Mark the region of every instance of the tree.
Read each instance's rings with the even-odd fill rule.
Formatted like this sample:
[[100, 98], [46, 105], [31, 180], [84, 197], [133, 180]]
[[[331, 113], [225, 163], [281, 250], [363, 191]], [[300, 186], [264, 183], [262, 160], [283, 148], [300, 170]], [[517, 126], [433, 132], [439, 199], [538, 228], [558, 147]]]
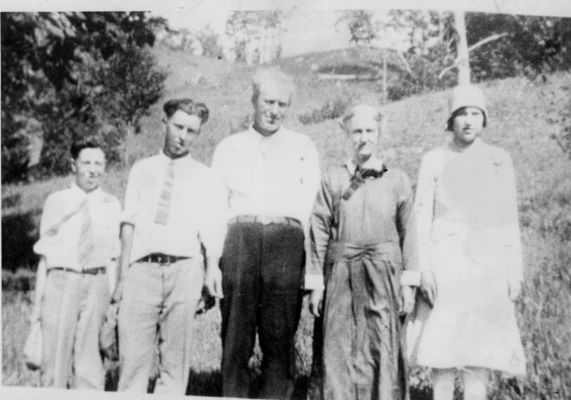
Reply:
[[342, 10], [335, 24], [337, 26], [339, 25], [346, 26], [350, 34], [350, 41], [359, 47], [369, 46], [374, 39], [378, 38], [380, 27], [379, 21], [375, 20], [373, 12], [369, 10]]
[[204, 56], [213, 58], [222, 59], [223, 57], [223, 49], [220, 43], [219, 39], [219, 35], [215, 32], [211, 26], [206, 26], [204, 29], [197, 32], [197, 38], [202, 48], [203, 53], [201, 54]]
[[[154, 44], [154, 29], [166, 23], [163, 19], [150, 18], [148, 14], [143, 12], [122, 13], [118, 12], [90, 13], [69, 12], [65, 13], [2, 13], [2, 48], [2, 181], [6, 182], [26, 179], [28, 175], [28, 160], [26, 155], [29, 139], [25, 121], [36, 120], [40, 122], [44, 136], [44, 150], [42, 154], [42, 164], [47, 168], [53, 167], [52, 162], [58, 163], [58, 152], [71, 141], [73, 137], [100, 119], [95, 99], [109, 88], [106, 81], [98, 79], [104, 70], [109, 70], [118, 59], [136, 61], [135, 52]], [[128, 117], [138, 119], [142, 110], [133, 111], [131, 107], [126, 113], [134, 113]], [[144, 80], [137, 84], [142, 87], [151, 87], [143, 74], [138, 76]], [[118, 107], [124, 107], [126, 103], [119, 103]], [[139, 102], [138, 106], [149, 107]]]
[[471, 62], [476, 80], [507, 77], [522, 74], [532, 77], [538, 76], [550, 71], [570, 69], [571, 63], [571, 18], [474, 13], [466, 13], [467, 38], [469, 43], [480, 43], [489, 37], [499, 37], [490, 45], [488, 41], [478, 51], [470, 52]]
[[281, 28], [283, 14], [281, 10], [268, 10], [246, 11], [240, 10], [232, 13], [227, 20], [225, 34], [234, 41], [234, 46], [233, 50], [237, 61], [258, 62], [264, 62], [278, 57], [281, 51], [279, 43], [275, 38]]
[[388, 88], [388, 97], [393, 100], [434, 89], [441, 89], [453, 85], [456, 81], [450, 76], [439, 79], [438, 73], [456, 58], [456, 49], [454, 45], [454, 34], [452, 14], [447, 12], [416, 10], [391, 10], [383, 24], [383, 30], [389, 34], [399, 33], [406, 34], [405, 51], [397, 52], [401, 61], [398, 65], [400, 78], [393, 82], [392, 86]]

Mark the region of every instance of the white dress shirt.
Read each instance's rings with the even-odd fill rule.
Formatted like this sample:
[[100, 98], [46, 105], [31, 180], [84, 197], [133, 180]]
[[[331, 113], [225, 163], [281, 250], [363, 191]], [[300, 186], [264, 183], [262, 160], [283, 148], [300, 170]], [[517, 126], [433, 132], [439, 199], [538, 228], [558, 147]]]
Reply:
[[110, 280], [111, 287], [113, 287], [116, 274], [116, 259], [120, 252], [119, 229], [121, 210], [120, 202], [116, 197], [98, 188], [88, 193], [79, 188], [74, 182], [70, 188], [53, 193], [46, 199], [41, 219], [40, 230], [40, 239], [34, 246], [34, 251], [42, 256], [47, 270], [54, 267], [62, 267], [80, 270], [79, 242], [82, 225], [82, 204], [87, 200], [93, 235], [93, 250], [89, 258], [89, 264], [82, 268], [106, 267]]
[[309, 218], [320, 182], [320, 173], [318, 155], [314, 144], [307, 136], [282, 128], [272, 135], [265, 137], [257, 132], [252, 127], [246, 131], [231, 135], [220, 142], [214, 153], [212, 166], [223, 178], [228, 194], [230, 217], [241, 215], [253, 215], [270, 217], [283, 216], [296, 218], [307, 228]]
[[226, 229], [226, 209], [224, 191], [221, 181], [211, 170], [188, 155], [174, 160], [174, 182], [170, 204], [169, 218], [166, 225], [156, 224], [155, 219], [164, 182], [171, 159], [162, 152], [157, 155], [138, 161], [131, 169], [126, 191], [122, 222], [134, 225], [134, 235], [130, 258], [130, 263], [152, 253], [162, 253], [174, 256], [202, 258], [201, 245], [203, 245], [208, 256], [219, 257], [221, 253]]

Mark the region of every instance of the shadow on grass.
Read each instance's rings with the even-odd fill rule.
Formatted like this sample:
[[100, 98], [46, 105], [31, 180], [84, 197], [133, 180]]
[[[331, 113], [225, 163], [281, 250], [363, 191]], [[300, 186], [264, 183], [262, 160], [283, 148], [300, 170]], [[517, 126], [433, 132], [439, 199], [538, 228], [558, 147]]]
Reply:
[[[220, 370], [201, 372], [191, 370], [186, 391], [186, 395], [220, 397], [222, 396], [222, 378]], [[295, 381], [294, 392], [292, 398], [294, 400], [321, 400], [316, 385], [314, 378], [307, 376], [298, 376]], [[116, 391], [119, 378], [119, 371], [118, 362], [110, 362], [106, 359], [106, 374], [105, 391]], [[432, 400], [432, 391], [429, 387], [421, 389], [410, 387], [410, 400]], [[252, 379], [250, 385], [251, 398], [256, 398], [261, 384], [261, 375], [256, 371], [252, 371]], [[153, 393], [155, 388], [156, 378], [150, 379], [147, 389], [147, 393]]]
[[429, 388], [425, 388], [421, 389], [412, 387], [410, 389], [410, 400], [432, 400], [433, 398], [433, 394], [431, 389]]
[[33, 246], [37, 239], [38, 235], [38, 231], [36, 222], [39, 211], [31, 211], [26, 213], [10, 215], [2, 217], [2, 269], [14, 272], [19, 267], [24, 267], [29, 268], [37, 264], [38, 258], [33, 252]]

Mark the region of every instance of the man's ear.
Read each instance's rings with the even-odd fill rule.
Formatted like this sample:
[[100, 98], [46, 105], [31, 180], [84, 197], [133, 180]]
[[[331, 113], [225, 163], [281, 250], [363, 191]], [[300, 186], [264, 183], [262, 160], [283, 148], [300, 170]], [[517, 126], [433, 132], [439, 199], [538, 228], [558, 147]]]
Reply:
[[76, 160], [72, 158], [70, 158], [70, 165], [72, 173], [74, 173], [75, 174], [77, 169], [76, 166]]

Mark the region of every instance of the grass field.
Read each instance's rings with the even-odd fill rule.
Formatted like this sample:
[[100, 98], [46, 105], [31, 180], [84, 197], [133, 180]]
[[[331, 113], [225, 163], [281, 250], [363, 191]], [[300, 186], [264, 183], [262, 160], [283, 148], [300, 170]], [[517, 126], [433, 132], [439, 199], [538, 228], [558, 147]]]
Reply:
[[[519, 322], [526, 352], [528, 372], [523, 380], [510, 380], [496, 376], [489, 399], [571, 399], [571, 255], [571, 195], [570, 162], [549, 136], [559, 128], [546, 122], [546, 116], [560, 113], [571, 95], [571, 75], [560, 73], [548, 77], [547, 82], [529, 81], [521, 77], [481, 85], [489, 99], [490, 123], [483, 135], [484, 140], [499, 145], [511, 153], [516, 168], [522, 233], [525, 250], [525, 282], [523, 294], [517, 304]], [[35, 262], [30, 250], [37, 235], [37, 224], [43, 201], [48, 193], [66, 186], [70, 179], [65, 177], [21, 186], [2, 187], [3, 292], [2, 297], [3, 356], [2, 385], [38, 386], [38, 374], [25, 370], [21, 363], [21, 351], [28, 328], [31, 292], [8, 290], [12, 288], [28, 289], [17, 268], [26, 268]], [[159, 62], [172, 73], [167, 83], [166, 98], [187, 96], [204, 101], [211, 110], [211, 119], [204, 127], [202, 137], [193, 152], [194, 156], [209, 165], [214, 146], [224, 137], [237, 129], [251, 112], [249, 79], [253, 68], [243, 65], [233, 65], [158, 49]], [[298, 121], [297, 116], [331, 101], [344, 97], [352, 101], [376, 102], [381, 94], [375, 82], [339, 83], [318, 81], [311, 71], [311, 64], [335, 60], [335, 52], [283, 60], [283, 68], [295, 75], [299, 84], [287, 126], [310, 136], [318, 146], [323, 168], [343, 161], [347, 156], [348, 143], [333, 120], [306, 126]], [[421, 155], [443, 141], [447, 93], [435, 92], [389, 104], [384, 107], [389, 119], [381, 145], [384, 156], [390, 165], [402, 168], [415, 181]], [[189, 394], [216, 395], [220, 393], [220, 366], [219, 312], [214, 310], [199, 317], [196, 326], [195, 355]], [[160, 105], [156, 105], [143, 125], [143, 132], [129, 141], [131, 162], [157, 151], [162, 141]], [[310, 371], [312, 320], [305, 307], [298, 335], [298, 390], [302, 394]], [[116, 168], [109, 171], [104, 187], [122, 198], [126, 180], [127, 170]], [[413, 400], [428, 398], [426, 374], [422, 371], [412, 371]], [[116, 367], [109, 365], [111, 388]], [[251, 368], [256, 369], [260, 360], [254, 357]]]

